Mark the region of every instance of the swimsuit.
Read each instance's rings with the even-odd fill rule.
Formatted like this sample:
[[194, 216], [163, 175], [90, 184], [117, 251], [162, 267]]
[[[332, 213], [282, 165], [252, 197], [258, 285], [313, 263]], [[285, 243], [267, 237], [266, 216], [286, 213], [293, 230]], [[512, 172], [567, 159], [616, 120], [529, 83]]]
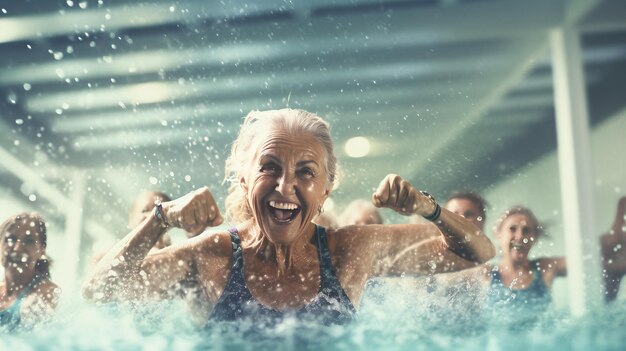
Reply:
[[32, 279], [28, 286], [21, 292], [13, 304], [4, 310], [0, 311], [0, 330], [4, 330], [9, 331], [15, 330], [19, 325], [21, 321], [20, 312], [21, 303], [24, 299], [31, 291], [42, 279], [41, 277], [37, 276]]
[[234, 321], [244, 319], [250, 319], [259, 323], [267, 322], [274, 324], [288, 316], [293, 316], [299, 319], [310, 319], [326, 325], [347, 323], [355, 318], [356, 310], [341, 286], [331, 261], [325, 228], [316, 225], [315, 233], [320, 264], [320, 288], [317, 296], [309, 303], [297, 309], [281, 311], [265, 306], [254, 298], [245, 283], [242, 246], [238, 233], [235, 228], [229, 229], [233, 251], [233, 265], [227, 283], [223, 292], [214, 307], [209, 319], [215, 321]]

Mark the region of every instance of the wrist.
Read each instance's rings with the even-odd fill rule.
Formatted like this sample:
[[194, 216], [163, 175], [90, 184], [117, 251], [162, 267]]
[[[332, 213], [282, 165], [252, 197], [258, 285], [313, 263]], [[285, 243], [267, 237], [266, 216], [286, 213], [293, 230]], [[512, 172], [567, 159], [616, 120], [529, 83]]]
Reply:
[[433, 206], [433, 210], [430, 214], [424, 215], [422, 215], [424, 218], [432, 222], [437, 221], [441, 213], [441, 208], [439, 204], [437, 203], [435, 198], [430, 194], [424, 191], [420, 191], [420, 193], [428, 198], [431, 202]]
[[155, 200], [155, 205], [153, 211], [153, 217], [156, 219], [159, 226], [165, 229], [170, 227], [170, 225], [167, 221], [166, 217], [161, 201], [157, 200], [156, 202]]

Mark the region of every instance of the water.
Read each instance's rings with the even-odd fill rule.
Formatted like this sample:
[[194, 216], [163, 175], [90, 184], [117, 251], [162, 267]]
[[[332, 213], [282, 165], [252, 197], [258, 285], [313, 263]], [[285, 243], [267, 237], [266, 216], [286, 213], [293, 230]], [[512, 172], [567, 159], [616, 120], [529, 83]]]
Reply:
[[[619, 301], [607, 307], [603, 306], [581, 318], [573, 318], [563, 311], [553, 310], [518, 318], [503, 318], [485, 313], [478, 306], [476, 296], [469, 295], [459, 296], [442, 295], [429, 289], [423, 280], [416, 283], [408, 282], [386, 284], [370, 289], [361, 309], [358, 320], [347, 326], [322, 326], [290, 319], [270, 328], [257, 328], [251, 323], [209, 325], [201, 330], [193, 325], [182, 302], [152, 303], [139, 308], [128, 305], [118, 307], [85, 305], [78, 297], [67, 300], [60, 306], [55, 320], [34, 330], [15, 333], [0, 332], [0, 350], [173, 350], [196, 350], [200, 349], [221, 350], [357, 350], [507, 350], [626, 350], [626, 304]], [[515, 324], [519, 320], [528, 319], [534, 317], [533, 323]]]

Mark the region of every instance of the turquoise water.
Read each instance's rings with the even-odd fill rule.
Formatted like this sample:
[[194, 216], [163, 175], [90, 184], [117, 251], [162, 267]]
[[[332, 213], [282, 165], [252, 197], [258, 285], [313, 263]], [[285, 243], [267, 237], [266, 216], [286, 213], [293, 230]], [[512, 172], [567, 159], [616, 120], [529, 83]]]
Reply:
[[[106, 306], [86, 305], [78, 298], [63, 302], [54, 321], [33, 331], [0, 334], [0, 350], [195, 350], [200, 349], [223, 350], [392, 350], [615, 350], [626, 350], [626, 304], [618, 302], [607, 307], [603, 306], [581, 318], [573, 318], [563, 311], [551, 310], [526, 316], [510, 316], [503, 318], [487, 313], [476, 304], [477, 298], [471, 294], [450, 297], [420, 289], [410, 289], [391, 284], [370, 291], [365, 299], [357, 321], [346, 326], [320, 326], [289, 319], [271, 328], [257, 328], [251, 323], [209, 325], [201, 330], [192, 325], [183, 302], [152, 304], [138, 308], [126, 305], [116, 309]], [[527, 320], [520, 324], [515, 321]]]

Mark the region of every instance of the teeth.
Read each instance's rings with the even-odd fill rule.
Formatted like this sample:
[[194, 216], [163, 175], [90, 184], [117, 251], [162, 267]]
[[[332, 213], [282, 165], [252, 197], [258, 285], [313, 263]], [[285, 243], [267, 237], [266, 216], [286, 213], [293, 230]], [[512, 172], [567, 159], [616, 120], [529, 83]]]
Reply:
[[298, 208], [298, 205], [297, 205], [293, 203], [278, 202], [274, 201], [270, 201], [269, 204], [271, 206], [278, 209], [287, 210], [294, 210]]

